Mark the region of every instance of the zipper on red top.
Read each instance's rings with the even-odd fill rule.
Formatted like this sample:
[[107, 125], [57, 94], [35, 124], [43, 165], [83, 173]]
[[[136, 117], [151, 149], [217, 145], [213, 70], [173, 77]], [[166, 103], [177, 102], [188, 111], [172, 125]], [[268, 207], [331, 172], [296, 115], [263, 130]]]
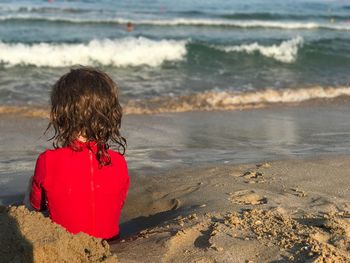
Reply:
[[90, 183], [91, 197], [92, 195], [91, 201], [92, 219], [92, 233], [95, 233], [95, 196], [94, 176], [93, 159], [93, 155], [92, 150], [89, 150], [90, 164]]

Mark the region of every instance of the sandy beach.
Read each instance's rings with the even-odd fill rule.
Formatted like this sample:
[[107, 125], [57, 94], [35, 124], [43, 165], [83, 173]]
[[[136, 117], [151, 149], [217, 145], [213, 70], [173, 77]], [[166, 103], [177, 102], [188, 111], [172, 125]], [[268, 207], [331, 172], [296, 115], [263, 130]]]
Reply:
[[[111, 262], [247, 263], [286, 262], [350, 263], [350, 8], [349, 1], [300, 0], [212, 1], [117, 1], [103, 0], [55, 1], [16, 0], [0, 2], [0, 263]], [[120, 218], [121, 239], [109, 242], [80, 233], [74, 236], [51, 221], [46, 214], [30, 211], [22, 204], [39, 155], [52, 146], [53, 129], [47, 131], [53, 86], [61, 76], [79, 65], [93, 67], [105, 72], [115, 81], [123, 113], [120, 133], [128, 142], [125, 156], [131, 181], [128, 197]], [[89, 125], [98, 126], [106, 121], [92, 121], [103, 111], [86, 102], [86, 113], [98, 112], [86, 118], [70, 133], [99, 141], [101, 137], [85, 131]], [[79, 82], [85, 86], [68, 96], [58, 96], [58, 102], [66, 98], [69, 104], [86, 90], [98, 88], [93, 81]], [[94, 169], [91, 165], [89, 181], [90, 193], [94, 193]], [[60, 119], [71, 129], [78, 121], [67, 117]], [[116, 103], [107, 102], [108, 113]], [[107, 124], [98, 134], [108, 132]], [[95, 212], [95, 203], [91, 197], [89, 201]], [[68, 112], [77, 114], [77, 106]], [[78, 204], [85, 204], [85, 196]], [[118, 145], [110, 145], [116, 151]], [[76, 168], [76, 162], [68, 167]]]
[[[132, 187], [123, 212], [124, 216], [121, 226], [122, 240], [110, 243], [110, 251], [115, 254], [119, 262], [350, 262], [350, 224], [349, 187], [350, 156], [317, 159], [280, 161], [238, 165], [212, 166], [201, 168], [190, 168], [178, 169], [150, 177], [139, 175], [133, 178]], [[62, 257], [62, 261], [88, 247], [92, 254], [101, 250], [102, 244], [97, 240], [94, 244], [85, 243], [77, 249], [67, 254], [57, 253], [69, 238], [70, 234], [55, 235], [58, 227], [42, 219], [41, 226], [49, 231], [34, 238], [32, 234], [38, 215], [8, 212], [10, 217], [26, 227], [20, 227], [21, 236], [33, 243], [34, 249], [15, 250], [17, 256], [22, 253], [33, 253], [38, 256], [40, 249], [46, 251], [50, 257]], [[5, 214], [2, 210], [2, 221]]]
[[147, 115], [127, 115], [123, 125], [130, 143], [127, 155], [132, 186], [121, 217], [121, 240], [109, 243], [83, 235], [73, 236], [41, 214], [27, 211], [24, 207], [16, 207], [21, 203], [28, 179], [31, 175], [37, 155], [51, 145], [42, 134], [46, 126], [47, 119], [24, 117], [20, 115], [5, 115], [0, 117], [2, 152], [2, 175], [0, 200], [3, 205], [16, 205], [11, 208], [1, 208], [0, 219], [1, 262], [49, 262], [53, 260], [65, 262], [151, 262], [349, 262], [350, 238], [349, 174], [350, 168], [350, 157], [347, 153], [350, 109], [346, 100], [341, 99], [310, 103], [287, 107], [278, 106], [255, 110], [215, 112], [199, 112]]

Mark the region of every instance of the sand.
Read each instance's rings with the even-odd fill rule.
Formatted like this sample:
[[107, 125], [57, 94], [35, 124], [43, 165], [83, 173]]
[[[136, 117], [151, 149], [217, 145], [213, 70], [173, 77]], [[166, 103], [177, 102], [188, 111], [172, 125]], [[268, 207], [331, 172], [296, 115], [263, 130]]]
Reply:
[[2, 262], [116, 262], [118, 257], [119, 262], [278, 262], [350, 262], [350, 155], [312, 160], [290, 160], [250, 164], [213, 166], [209, 167], [176, 169], [153, 176], [140, 174], [132, 175], [132, 186], [123, 212], [122, 239], [118, 242], [107, 244], [84, 234], [72, 235], [40, 214], [28, 211], [21, 207], [1, 210], [1, 229], [0, 233]]
[[111, 254], [108, 243], [99, 239], [94, 238], [82, 233], [75, 235], [70, 234], [64, 229], [58, 225], [51, 222], [50, 218], [46, 218], [40, 213], [30, 212], [23, 206], [9, 208], [0, 207], [0, 262], [6, 263], [10, 262], [15, 263], [46, 262], [44, 263], [61, 262], [104, 262], [106, 263], [117, 262], [116, 256]]
[[350, 262], [350, 157], [345, 156], [312, 160], [292, 160], [232, 166], [215, 166], [199, 169], [179, 169], [150, 178], [140, 176], [133, 178], [133, 186], [124, 211], [126, 221], [121, 228], [130, 234], [132, 228], [139, 233], [124, 237], [121, 243], [111, 244], [111, 248], [121, 262]]

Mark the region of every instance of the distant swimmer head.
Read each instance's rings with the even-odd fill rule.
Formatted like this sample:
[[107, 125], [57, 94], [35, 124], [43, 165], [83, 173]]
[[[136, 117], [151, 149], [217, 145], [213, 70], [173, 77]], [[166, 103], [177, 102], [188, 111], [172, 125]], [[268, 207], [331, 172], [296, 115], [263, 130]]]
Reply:
[[128, 32], [130, 32], [134, 30], [134, 25], [130, 22], [128, 22], [126, 26]]
[[86, 67], [78, 67], [65, 74], [54, 84], [51, 95], [51, 105], [50, 122], [48, 128], [53, 127], [54, 131], [54, 135], [51, 139], [55, 148], [73, 145], [76, 140], [80, 137], [89, 142], [96, 142], [98, 150], [96, 156], [101, 166], [110, 164], [110, 157], [107, 152], [109, 140], [119, 145], [121, 154], [125, 153], [126, 144], [126, 140], [121, 136], [120, 131], [122, 115], [122, 110], [118, 96], [118, 88], [115, 82], [105, 73], [97, 69]]

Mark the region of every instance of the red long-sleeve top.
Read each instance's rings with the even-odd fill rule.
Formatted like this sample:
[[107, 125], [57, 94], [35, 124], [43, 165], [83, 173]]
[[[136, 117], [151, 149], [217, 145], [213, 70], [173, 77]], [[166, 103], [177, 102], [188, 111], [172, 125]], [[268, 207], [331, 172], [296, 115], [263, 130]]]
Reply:
[[129, 185], [129, 178], [125, 158], [120, 154], [112, 150], [107, 150], [112, 160], [110, 165], [100, 167], [95, 155], [97, 147], [95, 142], [84, 143], [78, 141], [74, 142], [81, 148], [78, 152], [71, 147], [66, 147], [45, 151], [38, 157], [35, 170], [30, 197], [30, 202], [34, 209], [39, 210], [43, 207], [43, 204], [47, 205], [50, 217], [54, 222], [59, 224], [66, 228], [69, 232], [74, 233], [83, 232], [95, 237], [107, 239], [117, 236], [119, 233], [119, 221], [121, 210], [125, 201]]

